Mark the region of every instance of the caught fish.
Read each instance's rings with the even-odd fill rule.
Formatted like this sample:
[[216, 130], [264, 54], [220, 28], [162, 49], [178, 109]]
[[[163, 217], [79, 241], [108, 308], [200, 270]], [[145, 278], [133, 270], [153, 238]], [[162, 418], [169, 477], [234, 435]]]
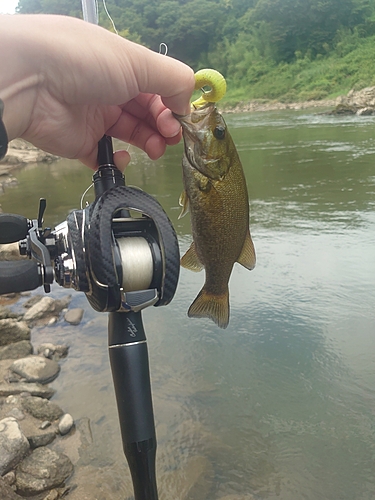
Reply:
[[209, 317], [221, 328], [226, 328], [229, 321], [229, 294], [228, 283], [235, 261], [250, 270], [254, 268], [256, 261], [255, 252], [249, 229], [249, 202], [245, 177], [236, 148], [223, 118], [213, 102], [205, 102], [185, 116], [176, 116], [182, 125], [184, 144], [184, 153], [182, 163], [184, 190], [180, 198], [180, 203], [183, 207], [180, 217], [190, 210], [193, 242], [181, 260], [182, 266], [193, 271], [205, 270], [205, 284], [188, 310], [188, 317]]

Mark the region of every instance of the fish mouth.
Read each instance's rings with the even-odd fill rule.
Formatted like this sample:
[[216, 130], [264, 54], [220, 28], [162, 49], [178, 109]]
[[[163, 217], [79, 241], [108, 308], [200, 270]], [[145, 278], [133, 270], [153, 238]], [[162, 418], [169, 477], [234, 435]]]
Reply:
[[196, 139], [195, 135], [199, 137], [201, 129], [204, 129], [204, 123], [206, 118], [209, 117], [212, 112], [215, 108], [215, 103], [208, 103], [203, 106], [196, 109], [192, 109], [190, 114], [184, 115], [180, 115], [173, 113], [173, 115], [180, 123], [184, 131], [192, 140]]
[[187, 147], [197, 143], [202, 143], [205, 137], [207, 128], [207, 122], [215, 106], [213, 103], [207, 103], [207, 104], [197, 109], [192, 109], [191, 113], [186, 115], [181, 115], [173, 114], [180, 124], [183, 130], [184, 140]]
[[208, 103], [197, 109], [192, 109], [191, 113], [186, 115], [178, 115], [174, 114], [175, 118], [180, 122], [183, 130], [185, 154], [191, 167], [198, 171], [203, 175], [213, 180], [222, 180], [226, 174], [219, 171], [219, 169], [215, 169], [215, 165], [219, 165], [222, 157], [212, 156], [205, 151], [203, 146], [208, 132], [210, 128], [209, 121], [212, 113], [216, 108], [214, 103]]

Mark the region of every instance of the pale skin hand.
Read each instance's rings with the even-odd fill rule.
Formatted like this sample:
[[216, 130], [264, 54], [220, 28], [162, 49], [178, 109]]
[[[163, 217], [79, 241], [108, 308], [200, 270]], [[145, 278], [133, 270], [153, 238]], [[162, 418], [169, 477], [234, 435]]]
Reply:
[[[153, 159], [159, 158], [164, 152], [167, 145], [176, 144], [181, 138], [180, 125], [171, 113], [186, 114], [190, 109], [189, 101], [194, 87], [194, 77], [192, 69], [176, 60], [156, 53], [113, 34], [101, 28], [77, 19], [62, 16], [26, 15], [0, 15], [0, 98], [4, 101], [5, 107], [3, 120], [10, 140], [17, 137], [23, 138], [40, 148], [51, 153], [69, 158], [77, 158], [92, 168], [96, 168], [97, 142], [103, 135], [107, 134], [141, 148]], [[115, 153], [115, 163], [122, 171], [130, 160], [129, 154], [125, 151]]]

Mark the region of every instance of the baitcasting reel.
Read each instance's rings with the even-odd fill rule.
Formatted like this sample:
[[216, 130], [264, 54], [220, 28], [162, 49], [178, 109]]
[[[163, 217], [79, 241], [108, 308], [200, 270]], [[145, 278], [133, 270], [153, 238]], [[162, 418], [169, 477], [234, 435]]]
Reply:
[[0, 263], [0, 293], [16, 292], [33, 289], [43, 284], [47, 293], [54, 278], [60, 286], [84, 292], [93, 308], [100, 312], [109, 311], [136, 312], [150, 305], [158, 306], [168, 304], [174, 296], [179, 274], [179, 253], [177, 239], [171, 223], [159, 203], [145, 192], [139, 189], [125, 186], [122, 174], [117, 169], [109, 165], [100, 167], [93, 177], [96, 196], [96, 201], [84, 209], [72, 211], [67, 218], [53, 230], [41, 228], [46, 202], [40, 199], [38, 220], [30, 220], [18, 215], [0, 214], [0, 243], [8, 243], [20, 240], [20, 253], [31, 257], [30, 261]]

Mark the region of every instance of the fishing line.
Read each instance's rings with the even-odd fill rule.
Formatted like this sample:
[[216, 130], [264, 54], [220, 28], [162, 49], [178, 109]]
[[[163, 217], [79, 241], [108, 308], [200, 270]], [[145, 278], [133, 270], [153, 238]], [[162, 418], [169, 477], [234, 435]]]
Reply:
[[[88, 188], [84, 191], [81, 197], [80, 204], [81, 211], [84, 208], [83, 205], [84, 198], [89, 190], [94, 186], [93, 182], [92, 184], [90, 184]], [[88, 206], [88, 202], [86, 202], [86, 207]]]
[[159, 54], [167, 56], [168, 52], [168, 47], [166, 43], [162, 42], [159, 45]]
[[[109, 12], [106, 4], [106, 0], [102, 0], [105, 12], [106, 12], [107, 16], [111, 22], [115, 33], [118, 35], [120, 35], [119, 34], [116, 27], [114, 22]], [[98, 1], [96, 0], [95, 0], [96, 2]]]

